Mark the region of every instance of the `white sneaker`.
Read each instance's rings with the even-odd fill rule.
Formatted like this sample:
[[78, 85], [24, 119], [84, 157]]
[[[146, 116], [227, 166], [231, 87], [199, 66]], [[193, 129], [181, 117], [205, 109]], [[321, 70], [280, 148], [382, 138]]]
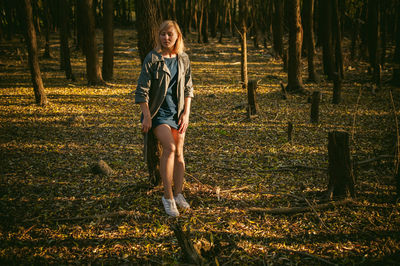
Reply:
[[190, 209], [190, 205], [189, 204], [181, 193], [178, 194], [178, 195], [174, 197], [176, 204], [180, 207], [184, 209]]
[[169, 216], [175, 217], [179, 216], [179, 212], [176, 206], [175, 200], [173, 199], [166, 199], [163, 197], [162, 196], [162, 200], [164, 207], [164, 208], [166, 212]]

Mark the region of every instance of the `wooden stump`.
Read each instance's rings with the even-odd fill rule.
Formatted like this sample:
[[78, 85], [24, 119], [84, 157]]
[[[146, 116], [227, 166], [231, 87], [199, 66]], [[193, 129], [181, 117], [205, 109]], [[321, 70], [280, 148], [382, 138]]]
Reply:
[[341, 101], [341, 88], [342, 84], [340, 75], [336, 72], [335, 72], [333, 76], [333, 96], [332, 103], [335, 104], [339, 104]]
[[280, 83], [282, 96], [282, 99], [286, 100], [287, 98], [287, 94], [286, 89], [283, 83]]
[[160, 161], [161, 149], [160, 145], [152, 130], [148, 131], [150, 132], [144, 134], [145, 145], [144, 143], [145, 150], [144, 153], [145, 159], [147, 163], [149, 175], [149, 180], [152, 185], [157, 186], [161, 184], [161, 178], [159, 169], [160, 165]]
[[373, 71], [374, 77], [374, 81], [378, 90], [379, 89], [381, 88], [382, 73], [381, 73], [382, 68], [380, 64], [378, 64], [374, 66], [374, 73]]
[[256, 102], [256, 98], [257, 82], [254, 80], [250, 80], [248, 84], [247, 90], [248, 94], [248, 113], [249, 117], [257, 114], [258, 107]]
[[115, 173], [114, 172], [110, 166], [104, 161], [103, 160], [99, 160], [97, 163], [92, 166], [92, 171], [94, 174], [98, 174], [106, 176], [111, 176]]
[[329, 175], [328, 194], [329, 198], [336, 198], [355, 197], [355, 183], [350, 155], [349, 140], [349, 134], [346, 132], [337, 131], [329, 132], [328, 139], [328, 147], [329, 165], [328, 169]]
[[319, 91], [314, 91], [312, 95], [311, 112], [311, 123], [318, 123], [319, 121], [319, 107], [320, 99], [321, 95]]

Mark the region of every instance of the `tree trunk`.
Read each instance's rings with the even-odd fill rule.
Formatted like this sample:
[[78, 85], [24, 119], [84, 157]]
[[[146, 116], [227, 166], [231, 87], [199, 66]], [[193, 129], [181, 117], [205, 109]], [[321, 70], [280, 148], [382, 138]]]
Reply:
[[100, 85], [104, 84], [101, 72], [97, 50], [97, 46], [95, 30], [95, 19], [93, 11], [93, 0], [84, 0], [82, 5], [83, 9], [84, 19], [84, 23], [82, 26], [86, 27], [85, 31], [88, 35], [84, 37], [85, 43], [86, 68], [88, 83], [90, 85]]
[[59, 3], [59, 12], [60, 20], [59, 18], [60, 26], [59, 24], [60, 30], [59, 28], [60, 36], [60, 46], [61, 69], [65, 71], [66, 77], [68, 79], [75, 80], [75, 78], [72, 73], [72, 69], [70, 59], [70, 53], [68, 37], [69, 35], [69, 24], [68, 13], [69, 7], [66, 0], [60, 0]]
[[[377, 83], [376, 77], [378, 76], [379, 60], [378, 62], [379, 54], [379, 50], [378, 45], [380, 37], [379, 30], [379, 0], [368, 0], [368, 18], [367, 22], [368, 26], [368, 43], [369, 61], [370, 65], [373, 70], [373, 76], [376, 83]], [[375, 84], [378, 85], [379, 87], [379, 84]]]
[[303, 22], [304, 26], [304, 38], [307, 51], [308, 67], [308, 80], [312, 82], [316, 82], [317, 80], [315, 69], [314, 61], [315, 53], [314, 28], [313, 18], [314, 16], [314, 0], [304, 0], [304, 8], [303, 6], [304, 14], [304, 18]]
[[300, 0], [295, 0], [291, 1], [288, 1], [289, 17], [289, 47], [288, 70], [288, 84], [286, 90], [288, 92], [304, 92], [302, 81], [301, 68], [301, 55], [302, 35], [302, 31], [300, 15]]
[[20, 0], [20, 6], [22, 6], [24, 11], [23, 15], [23, 19], [25, 23], [25, 34], [24, 34], [28, 52], [28, 59], [34, 91], [35, 99], [37, 105], [44, 106], [49, 103], [48, 102], [45, 92], [40, 70], [38, 57], [37, 44], [36, 34], [33, 22], [32, 13], [32, 6], [30, 0]]
[[335, 42], [335, 55], [336, 71], [339, 75], [342, 80], [344, 77], [343, 57], [342, 54], [342, 47], [341, 42], [342, 44], [341, 23], [341, 16], [339, 12], [339, 9], [338, 0], [333, 0], [333, 8], [332, 6], [333, 14], [333, 31]]
[[197, 26], [198, 36], [198, 43], [202, 43], [203, 39], [202, 35], [203, 33], [203, 29], [204, 11], [204, 6], [203, 2], [206, 0], [199, 0], [198, 4], [197, 2], [198, 12], [198, 22]]
[[274, 0], [274, 13], [272, 22], [273, 36], [273, 48], [275, 52], [276, 57], [283, 59], [283, 29], [284, 7], [284, 1], [280, 0]]
[[247, 25], [246, 27], [248, 4], [247, 0], [240, 0], [239, 5], [239, 9], [241, 21], [240, 20], [241, 30], [240, 34], [241, 36], [241, 74], [242, 86], [245, 92], [246, 90], [247, 92], [248, 84], [248, 80], [247, 59]]
[[113, 15], [114, 11], [113, 6], [113, 0], [103, 0], [103, 15], [104, 13], [103, 22], [103, 46], [104, 44], [103, 52], [102, 73], [103, 79], [110, 82], [113, 78], [113, 69], [114, 47], [113, 21]]
[[349, 134], [346, 132], [335, 131], [329, 132], [328, 139], [328, 146], [329, 168], [328, 166], [329, 175], [328, 194], [329, 198], [343, 198], [348, 196], [353, 197], [355, 196], [355, 181], [353, 173], [350, 155], [349, 140]]
[[396, 7], [397, 13], [397, 17], [395, 22], [396, 26], [396, 30], [394, 38], [395, 38], [395, 50], [393, 58], [393, 64], [394, 62], [392, 79], [391, 81], [394, 86], [400, 86], [400, 14], [399, 16], [400, 10], [400, 4], [397, 4], [397, 9]]
[[203, 0], [203, 18], [202, 29], [203, 43], [207, 43], [209, 42], [208, 38], [209, 34], [208, 35], [209, 19], [209, 0]]
[[339, 104], [341, 101], [341, 78], [339, 74], [338, 73], [334, 73], [333, 88], [333, 96], [332, 103], [335, 104]]
[[[142, 64], [147, 54], [156, 46], [156, 40], [158, 31], [158, 27], [161, 22], [161, 15], [158, 8], [153, 0], [135, 0], [136, 24], [138, 31], [138, 46]], [[153, 130], [151, 130], [146, 134], [144, 134], [145, 159], [147, 163], [149, 174], [149, 181], [154, 185], [158, 185], [161, 183], [161, 179], [159, 171], [159, 166], [160, 146], [157, 139], [154, 135]]]
[[319, 2], [320, 8], [320, 21], [319, 25], [321, 28], [320, 32], [322, 36], [321, 36], [323, 52], [323, 62], [324, 74], [327, 75], [329, 80], [333, 80], [334, 66], [333, 44], [332, 27], [332, 5], [331, 1], [324, 0]]
[[52, 58], [50, 51], [50, 37], [49, 39], [51, 27], [50, 12], [49, 7], [48, 0], [44, 0], [43, 4], [44, 6], [44, 16], [43, 20], [45, 28], [45, 51], [43, 55], [44, 58]]
[[256, 99], [257, 81], [255, 80], [250, 80], [248, 83], [248, 88], [247, 92], [248, 96], [248, 117], [250, 117], [257, 114], [258, 107], [257, 104]]
[[316, 124], [319, 122], [319, 105], [321, 96], [320, 91], [314, 91], [312, 95], [312, 101], [311, 108], [310, 119], [311, 123]]

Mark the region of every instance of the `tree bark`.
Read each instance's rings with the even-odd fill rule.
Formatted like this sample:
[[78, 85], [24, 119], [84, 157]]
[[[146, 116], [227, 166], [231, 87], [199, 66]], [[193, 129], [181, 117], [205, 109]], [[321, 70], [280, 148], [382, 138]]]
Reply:
[[317, 80], [315, 69], [314, 59], [315, 55], [315, 51], [314, 30], [314, 25], [313, 21], [314, 13], [314, 0], [304, 0], [304, 8], [303, 6], [304, 13], [304, 17], [303, 21], [304, 25], [304, 38], [307, 52], [308, 66], [308, 80], [312, 82], [316, 82]]
[[[378, 61], [379, 55], [379, 49], [378, 45], [380, 37], [379, 30], [379, 0], [368, 0], [368, 18], [367, 22], [368, 26], [368, 43], [369, 61], [370, 65], [373, 70], [373, 76], [376, 83], [378, 83], [376, 77], [378, 76], [379, 60]], [[381, 84], [375, 84], [379, 86]]]
[[59, 29], [60, 35], [60, 46], [61, 69], [65, 71], [66, 77], [68, 79], [75, 80], [75, 78], [72, 72], [71, 62], [70, 61], [70, 53], [68, 37], [69, 35], [69, 29], [68, 22], [69, 24], [68, 13], [69, 7], [66, 0], [59, 0], [59, 12], [60, 20], [59, 18], [60, 23], [59, 27], [61, 28]]
[[248, 85], [248, 80], [247, 59], [247, 25], [246, 27], [248, 4], [248, 0], [240, 0], [239, 5], [239, 9], [241, 21], [240, 20], [241, 30], [240, 34], [241, 36], [241, 72], [242, 86], [245, 91], [247, 91]]
[[30, 69], [34, 92], [36, 104], [43, 106], [49, 103], [45, 93], [39, 65], [37, 43], [36, 34], [33, 22], [32, 13], [32, 6], [30, 0], [20, 0], [20, 4], [23, 8], [24, 13], [22, 14], [25, 26], [25, 34], [24, 34], [28, 52], [28, 60]]
[[300, 15], [300, 0], [294, 0], [288, 1], [289, 17], [289, 47], [288, 70], [288, 84], [286, 88], [286, 92], [304, 92], [302, 80], [301, 69], [301, 57], [302, 35], [302, 31]]
[[283, 59], [283, 29], [284, 7], [284, 1], [280, 0], [274, 0], [274, 13], [272, 22], [273, 36], [273, 48], [275, 52], [276, 57]]
[[[161, 22], [161, 15], [157, 6], [153, 0], [135, 0], [136, 24], [138, 31], [138, 45], [140, 57], [142, 64], [147, 54], [156, 46], [156, 38], [158, 38], [158, 27]], [[161, 182], [161, 177], [159, 171], [159, 166], [160, 146], [152, 130], [145, 134], [144, 135], [144, 145], [145, 149], [144, 153], [148, 168], [149, 174], [149, 180], [152, 185], [159, 185]]]
[[48, 0], [44, 0], [43, 4], [44, 6], [44, 16], [43, 20], [45, 28], [45, 50], [43, 56], [45, 58], [52, 58], [50, 50], [50, 33], [51, 27], [50, 12], [49, 7]]
[[341, 78], [338, 73], [335, 72], [334, 74], [333, 87], [333, 96], [332, 103], [335, 104], [339, 104], [341, 101]]
[[97, 46], [95, 28], [95, 19], [93, 9], [93, 0], [81, 0], [83, 1], [82, 5], [84, 17], [83, 26], [87, 29], [84, 31], [88, 34], [84, 37], [85, 43], [86, 69], [87, 75], [88, 85], [100, 85], [104, 84], [101, 71], [97, 50]]
[[255, 80], [250, 80], [248, 84], [248, 88], [247, 92], [248, 96], [248, 116], [251, 117], [252, 115], [256, 115], [257, 113], [258, 108], [256, 99], [257, 81]]
[[342, 54], [342, 47], [341, 20], [341, 15], [339, 11], [339, 7], [338, 0], [333, 0], [333, 8], [332, 6], [333, 14], [333, 31], [335, 42], [335, 57], [336, 71], [339, 75], [342, 80], [344, 77], [343, 57]]
[[321, 28], [320, 32], [322, 36], [321, 36], [323, 52], [323, 62], [324, 74], [327, 75], [329, 80], [333, 80], [334, 66], [333, 41], [332, 30], [332, 5], [331, 1], [324, 0], [319, 2], [320, 8], [320, 21], [319, 25]]
[[329, 165], [328, 167], [329, 175], [328, 194], [329, 198], [336, 198], [355, 197], [355, 181], [353, 173], [350, 155], [349, 140], [349, 135], [347, 132], [333, 131], [329, 132], [328, 139], [328, 149]]
[[113, 15], [114, 11], [113, 6], [113, 0], [103, 0], [103, 15], [104, 13], [103, 22], [103, 52], [102, 73], [103, 79], [110, 82], [113, 78], [113, 69], [114, 49], [114, 45], [113, 22]]

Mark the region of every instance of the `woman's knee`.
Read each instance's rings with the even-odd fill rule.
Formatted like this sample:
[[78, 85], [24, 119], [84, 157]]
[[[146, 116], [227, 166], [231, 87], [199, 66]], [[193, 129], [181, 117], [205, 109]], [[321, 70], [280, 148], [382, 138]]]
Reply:
[[173, 155], [176, 156], [176, 145], [173, 143], [170, 143], [163, 145], [163, 154], [169, 155]]
[[184, 164], [184, 159], [183, 152], [178, 149], [177, 149], [175, 153], [175, 160], [177, 163]]

